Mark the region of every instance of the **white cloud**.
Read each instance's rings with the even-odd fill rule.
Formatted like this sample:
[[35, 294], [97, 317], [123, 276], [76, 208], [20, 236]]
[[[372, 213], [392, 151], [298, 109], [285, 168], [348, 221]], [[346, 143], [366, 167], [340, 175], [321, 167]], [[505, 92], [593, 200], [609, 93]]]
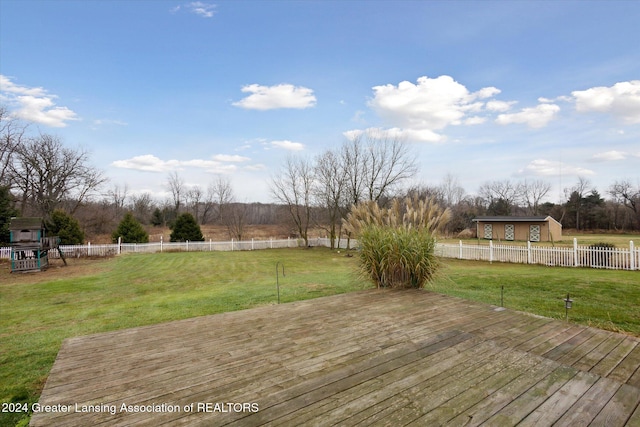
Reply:
[[513, 105], [517, 102], [515, 101], [508, 101], [510, 102], [495, 100], [491, 100], [486, 103], [486, 109], [490, 111], [497, 112], [503, 112], [508, 111], [511, 107]]
[[532, 161], [526, 166], [518, 171], [518, 175], [532, 176], [530, 175], [546, 177], [565, 175], [573, 175], [582, 176], [595, 174], [592, 170], [574, 166], [558, 161], [551, 161], [543, 159], [537, 159]]
[[279, 141], [274, 141], [270, 142], [270, 145], [274, 147], [281, 148], [286, 150], [295, 151], [300, 151], [304, 149], [304, 145], [302, 143], [294, 142], [287, 140], [277, 140]]
[[14, 116], [24, 120], [53, 127], [66, 127], [68, 121], [79, 120], [75, 112], [66, 107], [58, 107], [53, 100], [57, 96], [48, 94], [46, 90], [40, 87], [35, 88], [31, 88], [14, 84], [7, 76], [0, 75], [0, 98], [2, 101], [15, 106], [16, 108], [13, 112]]
[[[409, 138], [412, 134], [418, 141], [433, 142], [440, 142], [446, 138], [442, 135], [436, 132], [452, 125], [473, 125], [481, 123], [486, 120], [476, 114], [481, 112], [507, 108], [510, 104], [501, 101], [489, 100], [486, 104], [482, 101], [499, 94], [500, 90], [494, 87], [485, 87], [476, 92], [472, 92], [449, 76], [444, 75], [436, 78], [430, 78], [425, 76], [418, 78], [416, 84], [408, 81], [400, 82], [397, 86], [390, 84], [373, 87], [374, 97], [369, 102], [369, 106], [394, 129], [399, 127]], [[494, 109], [489, 110], [489, 104]]]
[[486, 117], [474, 116], [472, 117], [470, 117], [464, 120], [463, 124], [466, 125], [475, 125], [484, 123], [486, 121]]
[[202, 159], [180, 160], [170, 159], [172, 160], [163, 160], [152, 154], [148, 154], [133, 157], [129, 159], [114, 161], [111, 165], [118, 168], [130, 169], [149, 172], [166, 172], [176, 170], [183, 170], [186, 168], [193, 168], [204, 169], [208, 172], [221, 173], [227, 173], [237, 170], [237, 165], [227, 163], [234, 163], [247, 161], [251, 159], [241, 156], [219, 155], [213, 156], [213, 160]]
[[247, 109], [265, 110], [286, 108], [301, 109], [312, 107], [316, 105], [316, 99], [313, 94], [313, 90], [301, 86], [297, 87], [290, 84], [281, 84], [273, 86], [264, 86], [256, 84], [253, 84], [242, 87], [242, 92], [252, 94], [232, 105]]
[[189, 13], [192, 13], [200, 16], [204, 18], [212, 18], [216, 13], [217, 5], [198, 1], [190, 2], [183, 5], [178, 5], [170, 9], [170, 13], [175, 14], [183, 10]]
[[604, 152], [593, 155], [592, 159], [598, 161], [607, 161], [622, 160], [626, 159], [627, 155], [627, 153], [614, 150]]
[[640, 79], [626, 82], [619, 82], [610, 87], [595, 87], [582, 91], [573, 91], [572, 94], [576, 102], [576, 110], [583, 113], [590, 112], [600, 112], [609, 113], [628, 124], [636, 124], [640, 123]]
[[496, 119], [496, 123], [503, 125], [518, 123], [519, 124], [526, 124], [531, 128], [540, 128], [546, 126], [556, 115], [560, 111], [560, 107], [554, 104], [543, 103], [535, 107], [523, 108], [519, 113], [512, 113], [500, 114]]
[[129, 124], [125, 122], [120, 120], [106, 119], [97, 119], [93, 121], [94, 126], [111, 125], [122, 126], [126, 126]]
[[213, 159], [217, 161], [224, 162], [245, 162], [251, 160], [250, 158], [242, 156], [236, 155], [230, 155], [218, 154], [214, 156], [213, 155]]
[[264, 171], [268, 169], [266, 165], [258, 163], [259, 164], [248, 165], [244, 167], [245, 170], [254, 171]]
[[112, 166], [119, 168], [139, 170], [141, 171], [162, 172], [172, 170], [178, 166], [177, 161], [164, 161], [154, 155], [148, 154], [146, 155], [136, 156], [130, 159], [113, 161]]

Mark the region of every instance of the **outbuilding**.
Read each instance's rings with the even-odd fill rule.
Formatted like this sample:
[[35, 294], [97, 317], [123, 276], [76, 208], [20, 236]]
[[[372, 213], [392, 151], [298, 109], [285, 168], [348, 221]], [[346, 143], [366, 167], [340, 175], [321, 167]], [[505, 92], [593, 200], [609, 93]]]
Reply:
[[558, 241], [562, 239], [562, 225], [550, 216], [481, 216], [472, 220], [476, 223], [477, 237], [492, 240], [543, 242], [541, 241]]

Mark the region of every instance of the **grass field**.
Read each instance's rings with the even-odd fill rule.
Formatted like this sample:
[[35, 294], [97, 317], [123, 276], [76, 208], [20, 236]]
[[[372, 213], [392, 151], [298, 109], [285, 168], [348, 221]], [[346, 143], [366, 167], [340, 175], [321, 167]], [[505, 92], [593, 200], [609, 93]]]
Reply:
[[[0, 402], [36, 402], [64, 338], [138, 326], [276, 303], [276, 262], [283, 261], [286, 277], [280, 276], [281, 302], [287, 302], [368, 288], [370, 284], [356, 276], [357, 259], [325, 249], [289, 249], [242, 252], [174, 253], [123, 256], [109, 259], [71, 259], [68, 267], [54, 267], [42, 273], [10, 275], [8, 263], [0, 266]], [[437, 281], [428, 286], [429, 290], [500, 305], [500, 287], [504, 286], [505, 307], [557, 318], [564, 318], [564, 298], [569, 291], [575, 303], [569, 317], [573, 321], [640, 336], [640, 272], [593, 270], [447, 260]], [[0, 426], [14, 425], [21, 415], [0, 413]]]
[[537, 265], [527, 265], [504, 263], [493, 263], [447, 259], [438, 281], [427, 286], [428, 290], [497, 305], [501, 305], [501, 294], [503, 286], [504, 306], [508, 308], [558, 319], [565, 319], [564, 300], [569, 292], [574, 305], [569, 312], [569, 319], [574, 322], [609, 330], [640, 336], [640, 271], [607, 270], [583, 268], [549, 267]]

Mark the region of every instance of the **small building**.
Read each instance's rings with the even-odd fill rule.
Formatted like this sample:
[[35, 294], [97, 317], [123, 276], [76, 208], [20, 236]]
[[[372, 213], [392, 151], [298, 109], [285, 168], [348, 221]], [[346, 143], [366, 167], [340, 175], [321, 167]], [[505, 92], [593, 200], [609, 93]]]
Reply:
[[48, 250], [58, 248], [58, 237], [46, 237], [43, 218], [24, 217], [22, 218], [13, 218], [9, 226], [11, 250], [11, 272], [40, 271], [48, 267]]
[[549, 241], [558, 241], [562, 239], [562, 225], [550, 216], [483, 216], [473, 219], [476, 224], [476, 229], [478, 238], [494, 240], [515, 241], [515, 240], [536, 242]]

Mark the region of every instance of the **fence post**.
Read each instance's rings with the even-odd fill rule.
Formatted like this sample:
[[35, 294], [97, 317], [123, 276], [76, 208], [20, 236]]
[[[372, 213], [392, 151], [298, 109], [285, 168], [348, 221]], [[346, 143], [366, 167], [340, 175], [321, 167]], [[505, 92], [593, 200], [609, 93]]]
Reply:
[[209, 251], [212, 251], [212, 240], [210, 237], [209, 246]]
[[531, 242], [529, 241], [527, 241], [527, 264], [531, 264], [532, 262], [531, 246]]
[[636, 269], [635, 262], [635, 252], [634, 243], [632, 240], [629, 242], [630, 250], [630, 270], [634, 270]]
[[489, 242], [489, 262], [492, 263], [493, 259], [493, 242], [491, 239]]
[[578, 267], [579, 265], [578, 255], [578, 251], [577, 238], [575, 238], [573, 239], [574, 257], [574, 267]]
[[160, 251], [162, 254], [163, 250], [163, 235], [161, 235], [160, 238]]
[[464, 258], [462, 258], [463, 254], [463, 245], [462, 240], [459, 240], [459, 257], [457, 258], [462, 259]]
[[270, 238], [270, 248], [273, 249], [273, 238]]
[[118, 247], [117, 254], [120, 255], [121, 253], [121, 248], [122, 238], [120, 235], [118, 238]]
[[252, 238], [251, 243], [251, 250], [254, 250], [254, 238]]
[[234, 251], [234, 240], [232, 237], [231, 242], [231, 251]]
[[90, 242], [86, 242], [88, 243], [87, 246], [88, 246], [87, 249], [87, 256], [90, 257], [91, 255], [91, 244]]

